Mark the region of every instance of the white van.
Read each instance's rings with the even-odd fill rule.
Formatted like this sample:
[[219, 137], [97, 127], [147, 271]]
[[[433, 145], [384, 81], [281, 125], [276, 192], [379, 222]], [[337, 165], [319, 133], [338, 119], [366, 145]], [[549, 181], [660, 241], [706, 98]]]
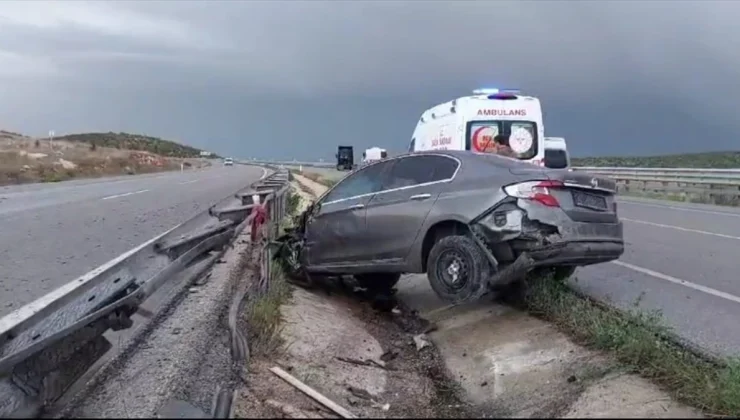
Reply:
[[375, 161], [380, 160], [387, 158], [387, 153], [386, 149], [381, 148], [377, 147], [371, 147], [373, 148], [366, 149], [363, 153], [362, 163], [367, 164]]
[[534, 97], [520, 95], [516, 90], [480, 89], [474, 91], [472, 96], [461, 97], [429, 109], [423, 113], [414, 131], [409, 148], [409, 152], [432, 150], [470, 150], [475, 152], [490, 153], [495, 150], [493, 139], [497, 134], [509, 135], [509, 145], [519, 159], [529, 161], [538, 165], [543, 165], [545, 152], [543, 116], [539, 99]]
[[545, 137], [545, 145], [544, 166], [555, 169], [562, 169], [570, 167], [570, 159], [565, 139], [561, 137]]

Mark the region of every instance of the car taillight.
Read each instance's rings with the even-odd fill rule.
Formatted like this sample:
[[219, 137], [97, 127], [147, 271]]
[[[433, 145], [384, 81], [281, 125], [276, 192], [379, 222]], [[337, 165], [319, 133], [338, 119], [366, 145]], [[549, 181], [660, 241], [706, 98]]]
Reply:
[[551, 189], [563, 188], [564, 184], [560, 181], [542, 180], [530, 181], [509, 185], [503, 188], [507, 195], [518, 198], [532, 200], [549, 207], [559, 207], [559, 203], [555, 197], [551, 194]]

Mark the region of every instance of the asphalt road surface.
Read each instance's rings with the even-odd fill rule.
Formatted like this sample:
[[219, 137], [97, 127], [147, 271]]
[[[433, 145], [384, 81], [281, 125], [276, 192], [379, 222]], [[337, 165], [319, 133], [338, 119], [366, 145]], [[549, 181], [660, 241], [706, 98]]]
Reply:
[[[729, 356], [740, 355], [740, 274], [740, 209], [736, 208], [625, 197], [619, 199], [619, 213], [624, 223], [624, 233], [627, 244], [625, 254], [617, 261], [578, 269], [574, 277], [573, 286], [593, 297], [621, 308], [660, 312], [666, 324], [682, 337], [708, 350]], [[316, 172], [334, 179], [342, 178], [347, 172], [318, 168], [304, 168], [304, 171]]]
[[185, 221], [219, 201], [260, 178], [264, 172], [262, 168], [249, 166], [236, 165], [231, 167], [218, 166], [205, 169], [90, 180], [80, 180], [51, 184], [40, 184], [0, 187], [0, 317], [34, 300], [140, 244]]

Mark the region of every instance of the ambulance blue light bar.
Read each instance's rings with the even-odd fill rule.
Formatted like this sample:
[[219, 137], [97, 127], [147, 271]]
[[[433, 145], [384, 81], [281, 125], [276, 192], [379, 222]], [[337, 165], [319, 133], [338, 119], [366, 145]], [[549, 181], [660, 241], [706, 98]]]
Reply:
[[521, 90], [517, 89], [508, 89], [488, 88], [483, 88], [479, 89], [475, 89], [472, 94], [479, 95], [494, 95], [502, 93], [513, 94], [519, 94]]

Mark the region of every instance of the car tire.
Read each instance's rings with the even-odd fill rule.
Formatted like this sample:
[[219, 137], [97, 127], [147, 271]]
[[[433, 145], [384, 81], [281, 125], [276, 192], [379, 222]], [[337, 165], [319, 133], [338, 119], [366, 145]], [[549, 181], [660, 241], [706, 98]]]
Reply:
[[366, 289], [372, 293], [390, 293], [400, 279], [401, 275], [400, 273], [368, 273], [366, 274], [358, 274], [354, 276], [355, 279], [361, 287]]
[[[427, 275], [431, 286], [438, 297], [451, 304], [457, 304], [475, 301], [484, 296], [489, 290], [488, 281], [492, 273], [492, 267], [484, 253], [471, 237], [456, 235], [454, 236], [447, 236], [437, 241], [430, 251], [427, 262]], [[448, 270], [457, 263], [457, 274], [460, 274], [459, 269], [463, 270], [461, 279]]]

